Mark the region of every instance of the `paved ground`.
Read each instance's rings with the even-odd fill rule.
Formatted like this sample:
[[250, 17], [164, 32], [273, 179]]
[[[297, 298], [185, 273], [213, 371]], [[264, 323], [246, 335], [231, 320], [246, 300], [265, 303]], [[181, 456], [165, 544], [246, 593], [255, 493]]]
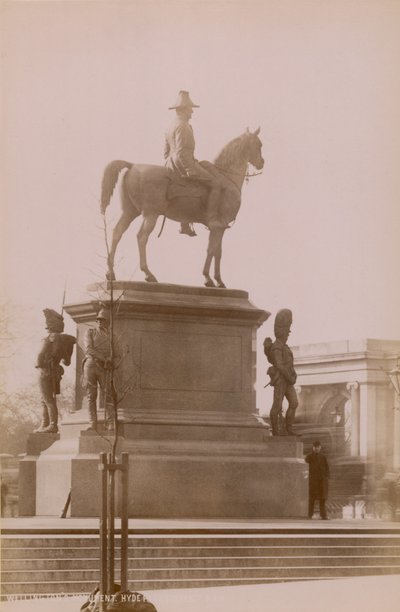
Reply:
[[[153, 591], [146, 592], [146, 596], [156, 607], [158, 612], [371, 612], [398, 612], [400, 608], [400, 576], [382, 576], [344, 579], [325, 581], [317, 581], [263, 585]], [[23, 601], [3, 602], [1, 606], [2, 612], [71, 612], [78, 612], [85, 599], [81, 597], [68, 598], [46, 599]]]

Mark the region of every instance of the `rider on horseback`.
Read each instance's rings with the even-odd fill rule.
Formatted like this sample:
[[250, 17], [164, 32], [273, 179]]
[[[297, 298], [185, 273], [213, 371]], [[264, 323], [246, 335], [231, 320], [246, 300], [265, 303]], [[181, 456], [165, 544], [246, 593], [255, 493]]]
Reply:
[[[195, 143], [192, 127], [189, 122], [193, 112], [193, 108], [199, 108], [191, 100], [187, 91], [180, 91], [175, 105], [168, 109], [175, 109], [177, 117], [167, 131], [166, 136], [164, 155], [166, 162], [166, 166], [173, 170], [179, 177], [197, 181], [206, 186], [209, 191], [206, 215], [207, 225], [209, 229], [225, 228], [224, 224], [218, 218], [218, 210], [221, 191], [223, 187], [218, 177], [205, 169], [194, 157]], [[180, 233], [195, 236], [196, 234], [188, 222], [182, 222]]]

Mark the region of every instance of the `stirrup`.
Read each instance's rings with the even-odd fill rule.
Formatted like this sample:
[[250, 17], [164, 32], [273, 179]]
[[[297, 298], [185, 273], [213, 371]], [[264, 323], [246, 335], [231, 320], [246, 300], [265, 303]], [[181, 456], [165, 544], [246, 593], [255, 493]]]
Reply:
[[180, 234], [184, 234], [189, 236], [192, 237], [197, 236], [197, 234], [194, 229], [192, 225], [188, 223], [189, 224], [184, 224], [183, 227], [181, 225]]

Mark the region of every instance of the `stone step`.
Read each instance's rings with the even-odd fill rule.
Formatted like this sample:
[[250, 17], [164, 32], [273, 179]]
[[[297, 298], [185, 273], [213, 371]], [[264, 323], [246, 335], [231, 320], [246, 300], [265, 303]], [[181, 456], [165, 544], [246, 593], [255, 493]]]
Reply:
[[[221, 557], [243, 557], [250, 556], [254, 558], [267, 556], [278, 557], [298, 556], [309, 557], [322, 555], [340, 557], [349, 555], [356, 556], [400, 556], [400, 545], [379, 545], [373, 546], [369, 545], [361, 546], [343, 546], [339, 545], [331, 546], [276, 546], [272, 545], [258, 546], [205, 547], [201, 546], [169, 547], [128, 547], [128, 556], [132, 559], [145, 559], [161, 557], [177, 558], [196, 557], [211, 557], [217, 555]], [[2, 550], [2, 564], [7, 564], [12, 560], [38, 560], [45, 559], [50, 560], [65, 559], [100, 559], [100, 546], [86, 547], [46, 548], [18, 547], [8, 548], [4, 546]], [[120, 549], [116, 547], [116, 558], [118, 558]]]
[[[250, 546], [254, 547], [261, 546], [334, 546], [338, 545], [347, 546], [367, 545], [372, 546], [392, 546], [396, 544], [400, 547], [400, 533], [392, 534], [357, 534], [347, 535], [326, 533], [322, 528], [323, 533], [315, 535], [308, 532], [303, 535], [290, 534], [286, 536], [276, 535], [255, 535], [251, 537], [237, 535], [221, 537], [217, 535], [171, 537], [167, 535], [163, 537], [150, 537], [146, 536], [140, 537], [129, 537], [128, 547], [157, 547], [161, 548], [168, 547], [225, 547]], [[51, 538], [47, 536], [41, 537], [30, 536], [18, 537], [2, 535], [2, 549], [17, 548], [26, 548], [26, 543], [28, 538], [30, 548], [62, 548], [77, 547], [81, 548], [90, 547], [99, 547], [99, 536], [91, 536], [87, 538], [65, 537], [59, 537]], [[116, 537], [116, 546], [120, 546], [120, 538]]]
[[[343, 566], [344, 563], [353, 565], [355, 567], [382, 566], [400, 566], [400, 555], [394, 556], [363, 555], [357, 556], [350, 554], [344, 558], [340, 556], [329, 556], [325, 554], [318, 556], [292, 556], [278, 557], [274, 556], [256, 557], [251, 556], [211, 557], [158, 557], [129, 559], [129, 567], [132, 571], [144, 569], [152, 570], [155, 566], [159, 569], [184, 570], [216, 568], [257, 567], [317, 567], [321, 566], [332, 567]], [[70, 571], [99, 571], [99, 563], [98, 559], [66, 559], [29, 559], [8, 560], [3, 564], [2, 579], [16, 581], [19, 574], [23, 572], [25, 577], [40, 573], [39, 581], [45, 579], [41, 572], [64, 574], [57, 579], [66, 579]], [[116, 571], [120, 566], [120, 561], [116, 560]]]
[[[3, 543], [2, 552], [2, 559], [3, 563], [13, 559], [53, 559], [64, 558], [65, 554], [64, 549], [56, 548], [28, 547], [30, 548], [18, 547], [7, 548]], [[100, 550], [99, 546], [87, 547], [71, 547], [66, 547], [68, 558], [72, 558], [99, 559], [100, 555]]]
[[[214, 572], [218, 575], [255, 578], [260, 577], [264, 571], [269, 577], [280, 576], [286, 572], [296, 572], [300, 574], [304, 571], [306, 576], [318, 572], [321, 568], [332, 573], [341, 572], [344, 568], [362, 572], [366, 570], [386, 570], [400, 573], [400, 562], [387, 564], [378, 561], [372, 564], [366, 562], [357, 564], [352, 560], [342, 559], [338, 565], [332, 566], [329, 559], [321, 560], [314, 558], [309, 566], [295, 567], [286, 561], [278, 566], [271, 560], [261, 567], [253, 563], [243, 568], [239, 561], [225, 568], [218, 561], [211, 567], [195, 567], [185, 564], [179, 565], [175, 564], [171, 567], [162, 567], [157, 561], [149, 567], [141, 569], [136, 567], [128, 570], [130, 580], [156, 575], [160, 578], [170, 579], [176, 578], [178, 574], [186, 574], [190, 577], [200, 578], [213, 577]], [[42, 582], [73, 581], [78, 580], [84, 582], [98, 580], [99, 572], [98, 568], [88, 569], [79, 568], [67, 570], [47, 570], [43, 571], [33, 570], [24, 570], [24, 582]], [[2, 575], [3, 584], [16, 581], [21, 578], [21, 571], [4, 571]]]
[[[335, 533], [332, 529], [320, 533], [317, 529], [262, 534], [247, 532], [243, 534], [183, 533], [131, 534], [129, 538], [129, 589], [136, 590], [251, 584], [282, 581], [326, 579], [353, 576], [400, 574], [400, 531], [383, 529], [377, 530], [360, 530]], [[4, 597], [15, 594], [88, 593], [99, 583], [99, 535], [82, 534], [79, 538], [75, 533], [70, 535], [6, 535], [3, 539], [2, 587]], [[116, 579], [119, 577], [119, 539], [116, 543]]]
[[[157, 589], [202, 588], [226, 586], [244, 585], [302, 581], [326, 580], [331, 578], [322, 576], [309, 578], [299, 577], [287, 578], [283, 580], [279, 578], [246, 580], [236, 579], [223, 579], [215, 578], [211, 580], [194, 580], [190, 579], [174, 580], [155, 580], [150, 583], [149, 581], [136, 581], [128, 586], [131, 591], [159, 590]], [[54, 583], [53, 587], [49, 584], [44, 584], [39, 587], [36, 585], [27, 583], [23, 589], [20, 583], [7, 583], [2, 590], [0, 596], [0, 600], [12, 600], [13, 596], [19, 598], [22, 594], [24, 599], [45, 597], [60, 593], [64, 596], [87, 595], [93, 591], [98, 584], [97, 582], [87, 583]]]

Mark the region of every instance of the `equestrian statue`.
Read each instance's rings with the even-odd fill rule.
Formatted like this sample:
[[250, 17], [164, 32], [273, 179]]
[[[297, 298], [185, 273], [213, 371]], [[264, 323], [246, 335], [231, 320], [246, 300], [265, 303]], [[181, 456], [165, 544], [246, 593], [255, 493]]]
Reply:
[[[260, 127], [253, 133], [248, 130], [227, 144], [212, 163], [206, 161], [198, 162], [194, 156], [195, 142], [192, 127], [189, 122], [194, 108], [198, 107], [191, 100], [188, 92], [180, 90], [177, 101], [169, 110], [176, 110], [176, 117], [166, 134], [164, 155], [165, 166], [132, 163], [120, 160], [112, 161], [105, 169], [102, 182], [101, 212], [104, 216], [121, 172], [126, 169], [121, 186], [122, 213], [113, 230], [108, 259], [108, 279], [115, 280], [114, 261], [117, 247], [122, 236], [135, 218], [142, 214], [143, 220], [137, 236], [140, 260], [140, 268], [145, 274], [145, 281], [158, 282], [148, 267], [146, 249], [148, 239], [155, 226], [159, 215], [181, 223], [181, 234], [196, 236], [192, 223], [203, 223], [209, 230], [207, 254], [203, 270], [205, 286], [225, 288], [220, 271], [223, 235], [225, 231], [235, 220], [241, 205], [241, 190], [250, 163], [256, 170], [262, 170], [264, 163], [261, 151], [263, 142], [259, 139]], [[214, 260], [214, 282], [210, 275], [211, 260]]]

